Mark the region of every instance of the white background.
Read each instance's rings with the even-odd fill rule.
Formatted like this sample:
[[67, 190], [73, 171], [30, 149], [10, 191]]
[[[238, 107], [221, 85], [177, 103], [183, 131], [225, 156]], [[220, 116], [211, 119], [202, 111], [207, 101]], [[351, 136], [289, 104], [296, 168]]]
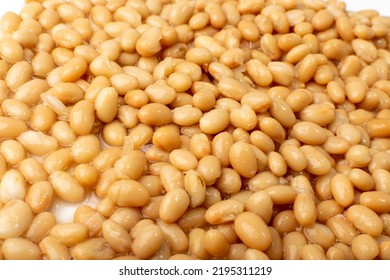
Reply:
[[[380, 11], [381, 14], [390, 16], [390, 5], [389, 1], [385, 0], [344, 0], [345, 3], [347, 3], [347, 9], [349, 10], [356, 11], [360, 9], [374, 9]], [[0, 15], [4, 14], [4, 12], [9, 11], [13, 11], [18, 12], [24, 4], [24, 0], [0, 0]]]

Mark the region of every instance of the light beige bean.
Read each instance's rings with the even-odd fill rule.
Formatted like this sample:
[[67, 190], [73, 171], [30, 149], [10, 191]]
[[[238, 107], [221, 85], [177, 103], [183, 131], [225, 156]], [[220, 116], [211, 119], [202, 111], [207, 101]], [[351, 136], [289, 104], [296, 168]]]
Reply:
[[85, 135], [90, 133], [94, 124], [95, 119], [94, 108], [93, 103], [87, 100], [81, 100], [75, 104], [70, 112], [69, 117], [69, 122], [70, 126], [75, 133], [79, 135]]
[[285, 145], [282, 147], [280, 152], [289, 168], [290, 168], [295, 171], [299, 172], [305, 169], [307, 165], [307, 159], [299, 148], [299, 147], [292, 145]]
[[303, 121], [298, 123], [294, 125], [292, 129], [295, 137], [300, 141], [306, 144], [313, 145], [322, 145], [326, 140], [326, 136], [322, 128], [318, 125], [314, 123], [310, 122]]
[[378, 215], [373, 211], [367, 207], [362, 205], [353, 205], [347, 210], [346, 215], [348, 219], [360, 232], [371, 235], [371, 236], [376, 237], [380, 235], [383, 230], [383, 224]]
[[334, 245], [335, 241], [336, 241], [335, 236], [331, 229], [325, 225], [317, 223], [316, 223], [310, 227], [305, 227], [303, 230], [304, 236], [308, 239], [309, 243], [312, 243], [320, 245], [324, 250], [326, 250], [332, 246]]
[[140, 151], [129, 151], [115, 162], [114, 167], [117, 174], [117, 178], [125, 179], [129, 179], [136, 180], [142, 176], [145, 171], [147, 162], [145, 154]]
[[64, 224], [58, 224], [52, 227], [49, 233], [52, 236], [62, 244], [68, 247], [74, 246], [82, 242], [87, 239], [89, 235], [89, 231], [87, 226], [83, 224], [79, 223], [66, 223]]
[[12, 200], [17, 199], [24, 200], [26, 196], [27, 190], [27, 185], [25, 180], [22, 174], [17, 170], [15, 170], [11, 169], [4, 173], [0, 183], [0, 200], [4, 203], [6, 203]]
[[107, 123], [113, 120], [117, 112], [118, 106], [117, 107], [118, 97], [118, 93], [115, 89], [111, 87], [106, 87], [108, 88], [103, 88], [99, 93], [96, 98], [95, 104], [96, 116], [102, 121]]
[[35, 216], [30, 226], [25, 234], [25, 237], [32, 241], [36, 243], [39, 243], [43, 238], [47, 236], [51, 228], [56, 224], [56, 220], [54, 215], [50, 212], [42, 212]]
[[190, 207], [194, 208], [201, 205], [203, 202], [205, 198], [206, 192], [206, 184], [202, 176], [198, 172], [193, 170], [190, 170], [185, 174], [184, 179], [184, 184], [185, 190], [188, 194], [190, 197]]
[[283, 234], [295, 231], [298, 226], [299, 228], [299, 225], [295, 217], [294, 212], [293, 210], [285, 210], [278, 213], [274, 216], [272, 221], [272, 225], [274, 228], [278, 233], [279, 234]]
[[244, 211], [244, 207], [243, 203], [239, 202], [239, 201], [231, 199], [227, 199], [229, 200], [224, 200], [216, 203], [207, 209], [205, 216], [206, 221], [211, 224], [222, 224], [227, 222], [234, 221], [237, 216], [238, 215]]
[[352, 241], [351, 247], [354, 257], [359, 260], [371, 260], [375, 258], [379, 253], [379, 247], [377, 243], [373, 237], [367, 234], [362, 234], [358, 236]]
[[299, 224], [305, 227], [311, 226], [315, 223], [317, 216], [316, 208], [315, 203], [312, 197], [305, 193], [301, 193], [296, 196], [294, 203], [294, 213], [297, 220]]
[[390, 204], [390, 194], [387, 193], [382, 191], [369, 191], [361, 194], [359, 198], [359, 202], [360, 204], [369, 208], [375, 212], [378, 213], [384, 213], [389, 212]]
[[53, 152], [48, 155], [45, 159], [43, 163], [43, 167], [45, 168], [46, 172], [50, 174], [54, 171], [64, 171], [68, 169], [71, 165], [73, 161], [72, 159], [71, 150], [68, 148], [64, 148]]
[[229, 118], [232, 125], [238, 128], [241, 128], [247, 131], [249, 131], [255, 128], [257, 124], [257, 119], [255, 111], [248, 105], [244, 104], [241, 108], [231, 110]]
[[163, 234], [159, 227], [153, 224], [145, 226], [141, 229], [139, 233], [134, 240], [132, 246], [132, 250], [137, 257], [144, 259], [146, 259], [156, 252], [161, 245], [163, 238]]
[[111, 259], [115, 256], [115, 251], [111, 247], [104, 238], [92, 238], [78, 244], [71, 249], [71, 255], [74, 259], [79, 260], [106, 260]]
[[326, 260], [325, 252], [324, 252], [323, 248], [316, 244], [305, 244], [307, 245], [303, 245], [300, 251], [300, 253], [302, 260]]
[[130, 235], [122, 226], [115, 222], [110, 219], [103, 221], [102, 228], [102, 234], [105, 239], [116, 252], [123, 253], [129, 252], [131, 249], [131, 239]]
[[306, 170], [311, 173], [315, 175], [323, 175], [328, 174], [331, 168], [331, 164], [327, 158], [320, 152], [317, 150], [312, 146], [305, 145], [301, 147], [300, 148], [300, 149], [303, 153], [305, 156], [307, 160], [307, 165]]
[[171, 164], [180, 170], [187, 171], [192, 169], [196, 169], [196, 167], [198, 163], [198, 161], [194, 155], [190, 152], [183, 149], [176, 149], [170, 152], [169, 159]]
[[65, 246], [59, 243], [55, 238], [51, 236], [46, 236], [39, 244], [39, 246], [42, 251], [43, 254], [47, 259], [52, 260], [70, 260], [71, 256], [68, 248]]
[[258, 215], [267, 223], [270, 221], [272, 215], [273, 209], [273, 204], [270, 196], [267, 192], [263, 191], [258, 191], [251, 195], [248, 200], [245, 204], [245, 210], [254, 213]]
[[250, 212], [243, 212], [237, 216], [234, 222], [234, 226], [236, 233], [243, 242], [246, 245], [250, 248], [261, 250], [266, 250], [270, 245], [272, 241], [271, 234], [268, 228], [263, 220], [257, 215]]
[[73, 176], [68, 173], [64, 171], [54, 171], [49, 177], [49, 182], [52, 184], [55, 194], [62, 199], [69, 202], [80, 202], [84, 197], [85, 190], [84, 189]]
[[27, 158], [20, 162], [18, 169], [23, 175], [28, 183], [33, 184], [39, 181], [46, 180], [47, 180], [48, 175], [47, 173], [41, 164], [36, 160], [32, 158]]
[[42, 253], [38, 245], [27, 239], [22, 238], [9, 238], [4, 241], [1, 248], [4, 259], [13, 260], [36, 260], [40, 259]]
[[41, 156], [49, 153], [58, 149], [59, 148], [59, 144], [56, 138], [53, 137], [38, 131], [29, 130], [22, 133], [18, 136], [18, 139], [23, 145], [27, 151], [35, 155]]
[[217, 229], [210, 229], [205, 233], [204, 240], [205, 248], [206, 252], [210, 254], [211, 256], [215, 256], [219, 257], [224, 256], [229, 252], [230, 246], [230, 245], [227, 239], [222, 232], [221, 232]]
[[330, 218], [334, 216], [343, 212], [343, 209], [335, 200], [331, 199], [330, 200], [326, 200], [322, 201], [316, 205], [317, 209], [317, 219], [321, 222], [325, 222]]
[[222, 131], [226, 128], [229, 123], [229, 115], [227, 111], [223, 109], [213, 109], [207, 113], [202, 116], [199, 121], [199, 124], [202, 131], [207, 134], [216, 134]]
[[110, 186], [108, 190], [108, 196], [110, 200], [119, 206], [137, 207], [141, 207], [145, 205], [149, 202], [150, 197], [149, 193], [145, 187], [140, 183], [136, 181], [132, 180], [119, 180]]
[[287, 260], [297, 260], [301, 259], [301, 249], [305, 244], [306, 246], [306, 240], [304, 236], [301, 232], [294, 231], [294, 232], [287, 233], [283, 238], [283, 258]]
[[327, 226], [332, 230], [335, 235], [337, 240], [345, 244], [350, 245], [352, 241], [355, 237], [359, 235], [358, 231], [355, 228], [346, 217], [340, 214], [338, 214], [326, 220], [326, 226]]
[[247, 178], [251, 178], [255, 175], [257, 171], [257, 167], [256, 158], [249, 144], [242, 142], [236, 142], [230, 147], [229, 154], [229, 159], [232, 166], [240, 175]]
[[332, 193], [333, 196], [337, 203], [343, 207], [346, 207], [351, 205], [354, 201], [354, 189], [352, 184], [348, 178], [348, 177], [342, 174], [336, 174], [331, 180], [330, 185]]
[[33, 218], [33, 214], [28, 204], [21, 200], [11, 200], [4, 205], [0, 210], [0, 238], [4, 239], [12, 237], [16, 237], [20, 236], [28, 229], [32, 222]]
[[181, 253], [185, 252], [188, 250], [189, 244], [189, 240], [187, 236], [183, 230], [176, 224], [175, 223], [171, 224], [166, 223], [162, 221], [159, 221], [155, 224], [161, 229], [164, 239], [168, 241], [170, 245], [174, 252]]
[[54, 196], [53, 198], [54, 191], [52, 186], [49, 182], [45, 181], [39, 181], [29, 187], [25, 200], [29, 205], [34, 213], [40, 213], [48, 210], [51, 206]]
[[160, 205], [159, 211], [161, 220], [167, 223], [172, 223], [179, 219], [185, 212], [189, 206], [191, 201], [189, 196], [186, 191], [180, 188], [176, 188], [168, 192], [163, 199]]
[[7, 117], [0, 117], [0, 137], [3, 138], [9, 138], [13, 139], [17, 137], [22, 133], [27, 130], [27, 126], [26, 125], [23, 121], [9, 118]]
[[237, 193], [241, 190], [242, 182], [241, 178], [237, 171], [231, 168], [224, 168], [220, 169], [219, 167], [220, 173], [220, 175], [218, 179], [217, 179], [215, 183], [217, 188], [223, 193], [229, 194], [233, 194]]
[[291, 186], [287, 185], [272, 185], [268, 187], [265, 190], [271, 197], [272, 202], [275, 204], [287, 204], [291, 203], [295, 200], [296, 196], [296, 192]]

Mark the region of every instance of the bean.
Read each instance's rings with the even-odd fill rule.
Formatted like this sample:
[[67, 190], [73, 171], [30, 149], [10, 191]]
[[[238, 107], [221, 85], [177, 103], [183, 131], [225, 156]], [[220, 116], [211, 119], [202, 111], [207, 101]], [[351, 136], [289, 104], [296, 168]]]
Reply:
[[249, 248], [261, 250], [266, 250], [270, 245], [272, 241], [271, 238], [271, 234], [264, 221], [257, 215], [250, 212], [244, 212], [239, 214], [234, 221], [234, 227], [236, 232], [239, 237]]
[[232, 166], [240, 175], [247, 178], [251, 178], [256, 174], [257, 170], [257, 166], [256, 159], [249, 144], [242, 142], [236, 142], [230, 147], [229, 154], [229, 159]]
[[345, 244], [350, 245], [352, 241], [359, 233], [346, 217], [340, 214], [338, 214], [326, 220], [326, 226], [327, 226], [332, 230], [335, 235], [337, 240]]
[[299, 224], [305, 227], [306, 227], [310, 226], [314, 224], [317, 217], [316, 208], [314, 200], [307, 194], [303, 193], [301, 193], [296, 196], [294, 203], [294, 213], [297, 220]]
[[186, 191], [180, 188], [176, 188], [168, 192], [163, 199], [160, 205], [159, 211], [161, 220], [167, 223], [172, 223], [179, 219], [185, 212], [189, 206], [191, 201], [189, 196]]
[[310, 243], [318, 244], [319, 245], [325, 250], [329, 249], [330, 247], [334, 245], [335, 241], [336, 241], [335, 236], [331, 229], [325, 225], [317, 223], [316, 223], [310, 227], [307, 227], [303, 229], [303, 233]]
[[193, 170], [189, 170], [185, 175], [184, 177], [184, 181], [185, 191], [187, 192], [190, 197], [190, 207], [194, 208], [202, 204], [205, 198], [206, 192], [206, 185], [204, 180], [202, 176], [197, 172]]
[[215, 183], [217, 188], [223, 193], [230, 194], [234, 194], [239, 192], [241, 188], [242, 184], [242, 181], [240, 176], [236, 170], [229, 168], [221, 168], [223, 169], [218, 168], [220, 174], [218, 179], [217, 179]]
[[301, 259], [301, 249], [305, 244], [306, 246], [306, 240], [304, 236], [301, 232], [294, 231], [287, 234], [283, 237], [283, 258], [286, 259], [293, 260], [297, 260]]
[[32, 222], [33, 218], [33, 214], [30, 207], [26, 203], [21, 200], [12, 200], [6, 203], [0, 210], [0, 238], [4, 239], [12, 237], [16, 237], [20, 236], [28, 229]]
[[230, 248], [230, 243], [229, 245], [228, 241], [222, 232], [221, 232], [217, 229], [210, 229], [205, 233], [204, 238], [205, 249], [207, 253], [208, 253], [212, 256], [219, 256], [219, 257], [223, 256], [227, 254]]
[[325, 254], [323, 248], [316, 244], [305, 244], [307, 245], [303, 245], [300, 251], [300, 253], [302, 260], [326, 260]]
[[313, 147], [311, 146], [305, 145], [301, 147], [300, 148], [300, 149], [303, 153], [305, 156], [307, 160], [307, 165], [306, 170], [311, 173], [317, 175], [323, 175], [327, 174], [330, 170], [331, 168], [331, 164], [327, 158], [321, 153]]
[[10, 238], [6, 239], [2, 245], [2, 252], [4, 259], [13, 260], [35, 260], [40, 259], [41, 255], [41, 251], [38, 245], [27, 239], [22, 238]]
[[272, 118], [268, 117], [264, 117], [264, 118], [260, 120], [259, 125], [260, 126], [260, 130], [266, 134], [274, 140], [278, 142], [282, 142], [284, 140], [285, 136], [285, 131], [281, 124], [276, 120]]
[[346, 207], [352, 204], [354, 200], [354, 189], [352, 184], [348, 178], [348, 177], [342, 174], [336, 174], [331, 180], [330, 185], [331, 183], [331, 188], [332, 194], [337, 203], [343, 207]]
[[307, 161], [306, 158], [302, 152], [299, 148], [293, 145], [284, 145], [282, 149], [281, 150], [281, 154], [286, 162], [289, 168], [290, 168], [295, 171], [299, 172], [305, 169], [307, 165]]
[[73, 161], [71, 153], [71, 149], [67, 148], [63, 148], [53, 152], [48, 155], [45, 159], [43, 163], [43, 166], [47, 173], [51, 174], [52, 172], [57, 171], [64, 171], [68, 169], [71, 165]]
[[104, 260], [111, 259], [115, 256], [115, 252], [105, 240], [104, 238], [92, 238], [78, 244], [71, 249], [71, 255], [74, 259], [79, 260]]
[[206, 221], [211, 224], [222, 224], [227, 222], [234, 221], [237, 216], [238, 215], [244, 211], [244, 205], [240, 202], [236, 200], [230, 199], [222, 201], [216, 203], [207, 209], [205, 216]]
[[103, 236], [108, 243], [116, 252], [125, 253], [130, 251], [131, 245], [131, 238], [129, 233], [120, 225], [110, 219], [103, 221], [102, 228], [102, 232]]
[[36, 243], [38, 243], [44, 238], [47, 236], [51, 228], [56, 224], [56, 220], [54, 215], [52, 213], [48, 212], [42, 212], [37, 215], [34, 218], [26, 233], [25, 232], [25, 237], [32, 241]]
[[20, 169], [19, 170], [30, 184], [33, 184], [39, 181], [46, 180], [48, 176], [47, 172], [45, 170], [41, 164], [36, 160], [32, 158], [27, 158], [20, 162], [18, 169]]
[[374, 238], [371, 236], [367, 234], [362, 234], [358, 236], [352, 241], [351, 247], [353, 255], [359, 260], [370, 260], [375, 258], [379, 253], [379, 247]]
[[62, 199], [69, 202], [80, 202], [84, 197], [84, 193], [85, 193], [84, 189], [77, 181], [73, 176], [68, 173], [64, 171], [53, 171], [49, 177], [49, 182], [52, 184], [55, 194]]
[[49, 233], [52, 236], [62, 244], [68, 247], [73, 246], [82, 242], [87, 239], [89, 234], [88, 227], [80, 223], [66, 223], [64, 224], [58, 224], [52, 227]]
[[30, 187], [27, 192], [25, 199], [25, 200], [29, 205], [34, 213], [41, 213], [48, 210], [51, 206], [53, 199], [53, 188], [51, 184], [49, 182], [45, 181], [40, 181], [30, 186]]
[[168, 241], [174, 252], [181, 253], [185, 252], [188, 250], [189, 244], [189, 240], [187, 236], [183, 230], [176, 224], [168, 224], [162, 221], [158, 221], [156, 224], [161, 230], [164, 238]]
[[353, 205], [346, 211], [346, 216], [351, 223], [362, 233], [372, 235], [370, 236], [376, 237], [380, 235], [383, 230], [383, 224], [378, 215], [373, 211], [367, 207], [362, 205]]
[[322, 201], [316, 205], [317, 211], [317, 219], [321, 222], [325, 222], [330, 218], [334, 216], [343, 212], [343, 208], [334, 200], [332, 199], [328, 199], [330, 200], [326, 200]]
[[286, 185], [274, 185], [267, 187], [265, 190], [271, 197], [272, 202], [275, 204], [288, 204], [294, 201], [296, 197], [296, 193], [294, 189], [290, 186]]
[[390, 257], [389, 252], [389, 248], [390, 242], [388, 241], [384, 241], [379, 244], [379, 255], [380, 259], [384, 260], [388, 260]]
[[146, 158], [144, 154], [140, 151], [129, 151], [129, 152], [117, 160], [114, 165], [115, 170], [118, 178], [131, 179], [136, 180], [142, 176], [145, 170], [146, 164]]
[[369, 208], [375, 212], [378, 213], [384, 213], [389, 212], [388, 208], [390, 207], [390, 200], [389, 202], [390, 197], [388, 193], [381, 191], [367, 191], [369, 192], [365, 192], [360, 195], [359, 200], [360, 204]]
[[296, 229], [299, 225], [295, 217], [294, 212], [293, 210], [285, 210], [276, 214], [273, 218], [272, 225], [274, 228], [278, 233], [279, 234], [283, 234], [295, 231]]
[[183, 149], [175, 149], [170, 153], [169, 158], [171, 164], [180, 170], [187, 171], [191, 169], [195, 169], [198, 163], [198, 162], [195, 156], [191, 153], [190, 152]]
[[162, 232], [158, 226], [153, 224], [144, 227], [137, 236], [134, 240], [132, 245], [132, 249], [135, 255], [142, 259], [146, 259], [156, 252], [161, 245], [163, 238]]
[[52, 260], [70, 260], [71, 256], [68, 248], [60, 243], [55, 238], [51, 236], [46, 236], [39, 244], [39, 246], [42, 251], [43, 254], [47, 259]]
[[80, 135], [86, 135], [90, 133], [94, 124], [95, 118], [94, 111], [94, 107], [93, 103], [87, 100], [81, 100], [75, 104], [70, 112], [69, 116], [69, 120], [70, 126], [74, 132]]
[[149, 201], [150, 197], [149, 193], [145, 187], [137, 181], [131, 180], [124, 180], [126, 179], [117, 181], [109, 187], [108, 192], [108, 196], [112, 202], [116, 203], [119, 206], [137, 207], [141, 207], [145, 205]]

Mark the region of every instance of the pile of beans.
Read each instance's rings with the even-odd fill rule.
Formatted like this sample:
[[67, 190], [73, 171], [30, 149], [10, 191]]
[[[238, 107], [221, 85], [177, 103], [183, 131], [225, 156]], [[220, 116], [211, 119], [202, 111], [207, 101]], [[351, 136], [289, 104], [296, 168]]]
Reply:
[[[390, 259], [390, 19], [372, 10], [348, 13], [344, 3], [333, 0], [268, 0], [29, 0], [19, 14], [8, 12], [0, 19], [0, 259]], [[52, 213], [55, 202], [81, 203], [92, 194], [100, 200], [96, 205], [83, 204], [76, 209], [72, 221], [63, 223]]]

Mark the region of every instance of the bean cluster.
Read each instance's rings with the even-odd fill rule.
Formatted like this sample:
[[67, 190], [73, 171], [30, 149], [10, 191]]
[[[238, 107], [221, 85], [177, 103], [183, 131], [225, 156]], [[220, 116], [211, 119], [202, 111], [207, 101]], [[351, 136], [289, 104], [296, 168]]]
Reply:
[[[390, 19], [372, 10], [348, 13], [344, 3], [333, 0], [122, 0], [29, 0], [19, 14], [8, 12], [0, 19], [0, 259], [386, 259], [390, 259]], [[51, 210], [56, 201], [79, 203], [92, 194], [99, 199], [97, 205], [82, 205], [77, 208], [71, 222], [61, 223]]]

